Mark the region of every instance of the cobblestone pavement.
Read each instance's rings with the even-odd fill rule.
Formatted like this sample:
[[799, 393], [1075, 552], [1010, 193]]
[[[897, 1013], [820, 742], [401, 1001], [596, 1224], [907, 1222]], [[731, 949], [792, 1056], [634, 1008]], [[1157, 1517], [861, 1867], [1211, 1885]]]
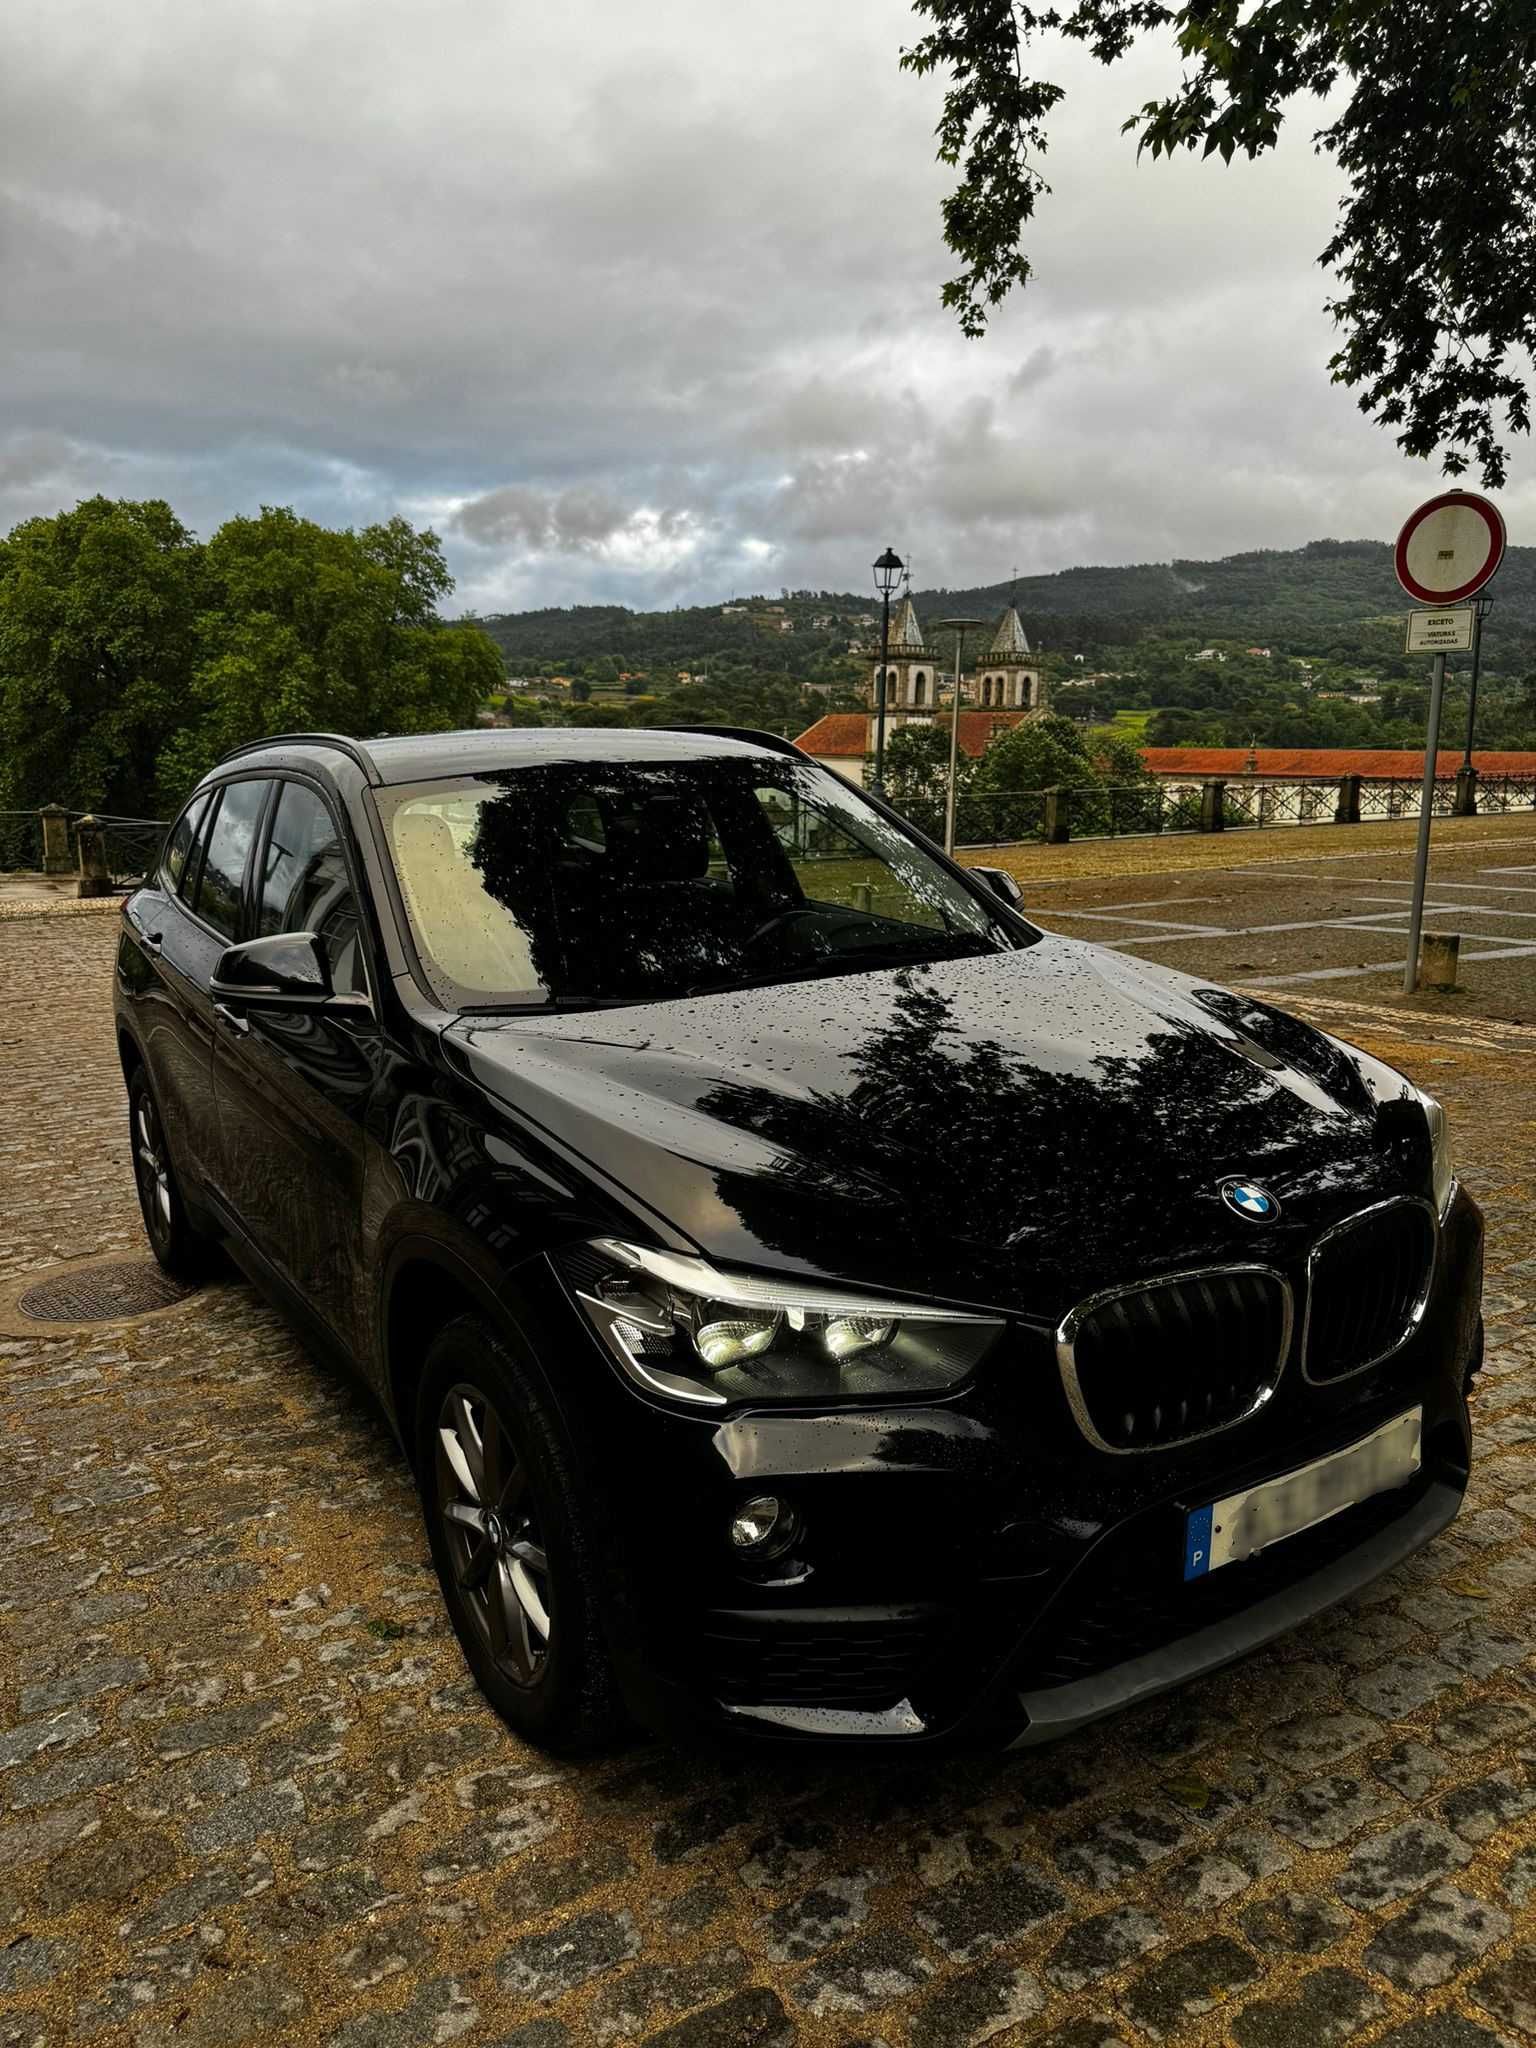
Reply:
[[[1209, 1684], [1043, 1754], [883, 1767], [691, 1755], [640, 1745], [591, 1765], [553, 1767], [507, 1735], [471, 1690], [440, 1612], [409, 1484], [383, 1425], [242, 1286], [226, 1285], [158, 1321], [0, 1345], [0, 2044], [226, 2048], [258, 2040], [381, 2048], [450, 2041], [548, 2048], [644, 2040], [674, 2048], [1029, 2042], [1060, 2048], [1188, 2042], [1271, 2048], [1385, 2040], [1400, 2048], [1536, 2040], [1535, 1344], [1525, 1306], [1536, 1285], [1530, 1221], [1536, 1033], [1468, 1018], [1317, 1003], [1318, 1018], [1406, 1066], [1448, 1100], [1467, 1177], [1489, 1206], [1492, 1354], [1477, 1406], [1480, 1459], [1469, 1509], [1452, 1532], [1362, 1600]], [[140, 1246], [107, 1005], [113, 917], [98, 913], [0, 922], [0, 1281], [58, 1258]]]

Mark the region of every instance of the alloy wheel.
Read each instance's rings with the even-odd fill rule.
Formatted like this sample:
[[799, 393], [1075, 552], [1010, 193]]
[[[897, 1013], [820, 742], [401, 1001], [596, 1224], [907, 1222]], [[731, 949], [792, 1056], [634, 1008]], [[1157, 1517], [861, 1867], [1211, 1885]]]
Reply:
[[549, 1564], [530, 1491], [527, 1469], [494, 1406], [480, 1389], [461, 1383], [448, 1391], [439, 1412], [437, 1432], [437, 1496], [453, 1572], [471, 1619], [500, 1671], [515, 1684], [529, 1686], [537, 1682], [549, 1653], [553, 1627]]
[[146, 1089], [141, 1088], [136, 1095], [133, 1122], [134, 1167], [142, 1212], [152, 1239], [161, 1244], [168, 1240], [173, 1224], [173, 1203], [170, 1165], [158, 1117], [153, 1102]]

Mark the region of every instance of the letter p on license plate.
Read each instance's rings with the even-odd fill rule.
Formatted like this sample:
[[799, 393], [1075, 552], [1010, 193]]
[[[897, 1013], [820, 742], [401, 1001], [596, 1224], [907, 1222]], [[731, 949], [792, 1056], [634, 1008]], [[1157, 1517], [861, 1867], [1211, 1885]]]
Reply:
[[1422, 1408], [1414, 1408], [1351, 1445], [1303, 1467], [1189, 1512], [1186, 1519], [1184, 1579], [1195, 1579], [1226, 1564], [1248, 1558], [1274, 1542], [1299, 1533], [1372, 1496], [1407, 1483], [1419, 1471], [1422, 1460]]

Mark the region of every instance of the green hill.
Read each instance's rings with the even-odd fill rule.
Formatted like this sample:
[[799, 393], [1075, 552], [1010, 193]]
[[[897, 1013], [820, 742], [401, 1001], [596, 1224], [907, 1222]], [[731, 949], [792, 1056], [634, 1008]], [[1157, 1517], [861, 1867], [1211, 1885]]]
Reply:
[[[1085, 567], [985, 586], [923, 589], [914, 595], [925, 622], [951, 612], [999, 612], [1013, 594], [1034, 645], [1063, 655], [1125, 645], [1142, 638], [1238, 640], [1308, 657], [1355, 659], [1382, 652], [1400, 637], [1396, 621], [1408, 605], [1393, 575], [1391, 547], [1385, 542], [1318, 540], [1296, 550], [1258, 550], [1214, 560]], [[726, 618], [720, 604], [646, 613], [615, 606], [589, 606], [500, 615], [480, 621], [502, 648], [511, 671], [553, 661], [575, 664], [610, 656], [629, 669], [653, 664], [700, 665], [715, 657], [810, 679], [847, 648], [858, 615], [876, 613], [876, 599], [863, 593], [802, 592], [748, 601], [757, 612]], [[1536, 666], [1536, 548], [1511, 548], [1493, 590], [1495, 603], [1484, 635], [1488, 667], [1517, 675]], [[764, 630], [768, 606], [792, 621], [792, 633]], [[834, 614], [840, 624], [816, 625]]]

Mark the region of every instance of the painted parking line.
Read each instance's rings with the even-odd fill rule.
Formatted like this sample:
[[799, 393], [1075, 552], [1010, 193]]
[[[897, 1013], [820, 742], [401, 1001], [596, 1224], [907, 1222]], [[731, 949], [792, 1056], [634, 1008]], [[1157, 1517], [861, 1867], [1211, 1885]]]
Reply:
[[[1524, 885], [1494, 884], [1484, 881], [1464, 883], [1431, 876], [1431, 885], [1435, 890], [1493, 894], [1508, 893], [1536, 894], [1536, 886]], [[1411, 889], [1411, 882], [1388, 877], [1358, 877], [1351, 881], [1352, 887], [1362, 884], [1407, 890]]]
[[[1424, 909], [1426, 914], [1448, 914], [1494, 918], [1536, 919], [1536, 909], [1514, 909], [1482, 904], [1452, 902], [1426, 903]], [[1396, 905], [1400, 899], [1383, 897], [1357, 896], [1351, 900]], [[1403, 904], [1404, 915], [1409, 910], [1409, 904]]]
[[1184, 937], [1207, 937], [1219, 939], [1270, 935], [1276, 933], [1334, 931], [1363, 934], [1374, 929], [1388, 936], [1400, 937], [1401, 933], [1386, 922], [1390, 913], [1382, 911], [1332, 919], [1310, 919], [1187, 933], [1155, 933], [1144, 936], [1131, 935], [1113, 942], [1118, 946], [1149, 946], [1179, 943]]
[[[1281, 975], [1265, 974], [1265, 986], [1276, 986], [1350, 978], [1361, 975], [1403, 971], [1407, 965], [1406, 958], [1360, 966], [1320, 969]], [[1463, 953], [1460, 957], [1463, 962], [1536, 957], [1536, 946], [1522, 945], [1495, 948], [1491, 950]]]
[[1221, 901], [1221, 898], [1199, 895], [1180, 895], [1157, 899], [1143, 899], [1133, 902], [1122, 902], [1092, 905], [1093, 913], [1105, 913], [1120, 910], [1133, 911], [1178, 905], [1201, 904]]
[[1122, 912], [1091, 911], [1053, 908], [1050, 914], [1057, 918], [1112, 922], [1118, 924], [1138, 924], [1189, 936], [1221, 936], [1224, 928], [1212, 926], [1141, 917]]

